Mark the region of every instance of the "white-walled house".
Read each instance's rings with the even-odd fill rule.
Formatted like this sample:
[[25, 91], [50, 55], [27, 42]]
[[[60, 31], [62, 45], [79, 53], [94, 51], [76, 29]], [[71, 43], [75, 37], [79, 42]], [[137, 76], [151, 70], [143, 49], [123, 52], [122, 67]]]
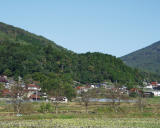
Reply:
[[146, 86], [143, 88], [152, 89], [153, 89], [153, 86], [150, 84]]
[[151, 92], [155, 95], [153, 96], [160, 96], [160, 90], [156, 90], [152, 88], [144, 88], [143, 91], [146, 92]]
[[155, 90], [151, 92], [154, 93], [154, 96], [160, 96], [160, 91], [159, 90]]
[[41, 91], [41, 90], [40, 86], [33, 84], [28, 84], [26, 88], [27, 93], [27, 97], [30, 98], [31, 98], [32, 94], [33, 95], [39, 96], [39, 93], [37, 92]]
[[29, 84], [28, 86], [27, 84], [27, 89], [33, 91], [40, 91], [41, 90], [40, 86], [33, 84]]

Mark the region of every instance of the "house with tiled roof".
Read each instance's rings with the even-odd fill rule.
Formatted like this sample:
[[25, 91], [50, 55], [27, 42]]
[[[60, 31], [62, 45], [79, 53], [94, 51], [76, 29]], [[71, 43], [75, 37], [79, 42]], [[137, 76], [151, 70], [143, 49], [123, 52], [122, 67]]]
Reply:
[[28, 84], [27, 86], [27, 90], [32, 91], [40, 91], [41, 90], [40, 86], [33, 84]]
[[29, 99], [35, 101], [40, 100], [40, 96], [37, 94], [33, 94], [31, 95], [30, 95]]
[[26, 90], [27, 96], [30, 100], [39, 100], [40, 98], [40, 93], [41, 89], [39, 85], [33, 84], [29, 84], [26, 86]]

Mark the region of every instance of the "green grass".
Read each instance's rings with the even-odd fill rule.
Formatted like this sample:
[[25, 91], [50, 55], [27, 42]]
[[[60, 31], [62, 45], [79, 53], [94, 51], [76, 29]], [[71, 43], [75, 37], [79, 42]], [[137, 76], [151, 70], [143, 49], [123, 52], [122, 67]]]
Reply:
[[152, 98], [148, 98], [146, 99], [148, 104], [160, 104], [160, 97], [154, 97]]

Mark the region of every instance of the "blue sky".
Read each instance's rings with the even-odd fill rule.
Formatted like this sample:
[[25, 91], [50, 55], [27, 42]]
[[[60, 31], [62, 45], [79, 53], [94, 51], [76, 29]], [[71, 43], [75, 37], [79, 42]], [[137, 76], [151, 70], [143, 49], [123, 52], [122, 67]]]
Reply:
[[78, 53], [91, 52], [101, 52], [113, 55], [119, 57], [149, 45], [159, 40], [160, 40], [160, 0], [0, 0], [0, 21], [9, 24], [22, 28], [28, 31], [45, 37], [68, 49]]

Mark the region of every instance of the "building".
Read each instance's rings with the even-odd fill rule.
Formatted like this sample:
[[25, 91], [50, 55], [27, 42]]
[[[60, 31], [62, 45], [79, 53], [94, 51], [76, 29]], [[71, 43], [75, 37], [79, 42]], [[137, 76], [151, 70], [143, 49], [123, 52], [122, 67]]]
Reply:
[[40, 86], [33, 84], [28, 84], [27, 86], [27, 90], [32, 91], [40, 91], [41, 90]]
[[68, 101], [67, 97], [61, 96], [57, 97], [52, 97], [49, 99], [53, 102], [54, 102], [67, 103]]
[[8, 76], [0, 76], [0, 82], [3, 83], [7, 83], [8, 82], [7, 77]]
[[31, 94], [33, 95], [30, 95], [29, 99], [33, 101], [35, 101], [40, 100], [40, 96], [36, 94]]
[[[34, 98], [32, 97], [36, 95], [38, 98], [39, 94], [39, 93], [41, 90], [40, 86], [33, 84], [28, 84], [26, 88], [27, 96], [29, 99], [34, 99], [35, 97]], [[36, 97], [36, 99], [37, 99], [37, 98]]]

